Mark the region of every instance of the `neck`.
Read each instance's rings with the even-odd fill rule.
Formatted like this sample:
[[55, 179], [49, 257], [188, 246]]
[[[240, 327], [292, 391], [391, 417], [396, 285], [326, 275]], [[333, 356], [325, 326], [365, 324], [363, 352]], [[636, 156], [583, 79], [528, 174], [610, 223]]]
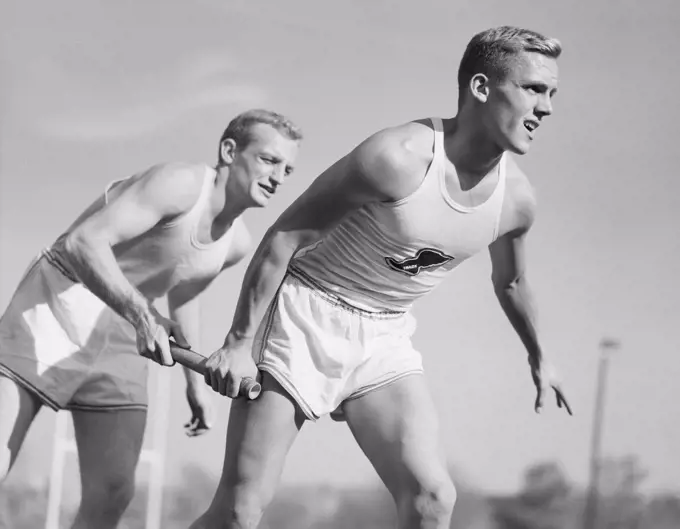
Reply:
[[215, 167], [216, 175], [212, 203], [216, 212], [215, 218], [220, 224], [229, 225], [237, 218], [242, 215], [249, 206], [246, 201], [241, 190], [237, 189], [235, 180], [229, 178], [230, 174], [229, 167], [224, 165]]
[[456, 168], [457, 172], [467, 178], [478, 182], [491, 172], [499, 163], [504, 152], [489, 136], [481, 124], [478, 116], [473, 116], [468, 112], [461, 110], [457, 116], [444, 122], [444, 141], [446, 154]]

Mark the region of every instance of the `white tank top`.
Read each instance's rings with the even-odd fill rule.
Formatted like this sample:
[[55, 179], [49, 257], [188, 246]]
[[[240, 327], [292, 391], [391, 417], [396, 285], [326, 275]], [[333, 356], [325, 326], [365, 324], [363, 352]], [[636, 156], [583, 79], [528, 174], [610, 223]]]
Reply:
[[497, 184], [489, 198], [479, 206], [467, 207], [456, 203], [448, 194], [445, 178], [446, 157], [444, 149], [443, 125], [440, 118], [432, 118], [434, 133], [433, 159], [423, 181], [417, 190], [400, 201], [371, 203], [349, 214], [317, 244], [300, 251], [291, 262], [292, 269], [306, 276], [321, 288], [331, 292], [350, 304], [372, 311], [407, 311], [416, 300], [429, 292], [440, 283], [448, 272], [476, 253], [486, 248], [497, 238], [506, 185], [505, 155], [501, 159]]
[[[238, 219], [220, 239], [210, 244], [204, 244], [198, 241], [196, 233], [201, 216], [209, 204], [210, 192], [216, 177], [215, 171], [207, 167], [200, 195], [192, 209], [170, 222], [156, 226], [149, 231], [134, 239], [116, 246], [114, 251], [117, 262], [127, 279], [144, 295], [151, 300], [164, 296], [172, 288], [182, 282], [215, 278], [222, 269], [229, 251]], [[75, 279], [67, 259], [62, 258], [66, 233], [44, 252], [50, 261], [67, 275]], [[108, 192], [123, 181], [119, 181], [108, 186], [101, 200], [104, 204], [108, 199]]]

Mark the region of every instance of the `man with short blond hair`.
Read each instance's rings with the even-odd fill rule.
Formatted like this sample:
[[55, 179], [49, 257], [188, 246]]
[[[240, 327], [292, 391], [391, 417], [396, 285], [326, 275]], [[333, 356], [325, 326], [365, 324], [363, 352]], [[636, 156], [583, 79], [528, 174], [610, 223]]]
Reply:
[[547, 391], [555, 392], [557, 404], [572, 412], [538, 341], [533, 307], [525, 273], [525, 239], [536, 214], [532, 186], [509, 154], [527, 154], [540, 124], [552, 113], [552, 98], [557, 88], [557, 61], [561, 51], [559, 43], [532, 31], [502, 26], [475, 35], [461, 61], [459, 111], [452, 119], [423, 119], [377, 132], [321, 174], [271, 227], [257, 249], [247, 271], [233, 321], [224, 344], [207, 362], [207, 382], [220, 394], [236, 397], [241, 379], [262, 372], [263, 394], [252, 404], [237, 398], [232, 404], [223, 474], [212, 504], [191, 529], [255, 529], [273, 494], [289, 449], [303, 423], [327, 415], [345, 421], [395, 500], [400, 529], [448, 528], [456, 496], [439, 440], [437, 419], [423, 372], [421, 357], [410, 342], [416, 323], [411, 313], [412, 304], [436, 287], [452, 270], [473, 255], [489, 247], [493, 270], [492, 281], [498, 300], [526, 348], [536, 392], [535, 409], [541, 411]]

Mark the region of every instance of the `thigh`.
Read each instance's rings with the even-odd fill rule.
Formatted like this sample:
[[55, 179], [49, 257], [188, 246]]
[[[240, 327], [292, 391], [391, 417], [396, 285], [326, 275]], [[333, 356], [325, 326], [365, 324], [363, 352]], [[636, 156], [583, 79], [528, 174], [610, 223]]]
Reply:
[[400, 379], [388, 385], [345, 403], [344, 408], [345, 417], [355, 438], [387, 487], [395, 497], [422, 487], [431, 488], [449, 480], [446, 458], [439, 436], [438, 419], [424, 376], [420, 374], [413, 374]]
[[39, 399], [13, 380], [0, 374], [0, 481], [4, 478], [16, 459], [18, 453], [28, 430], [41, 406]]
[[239, 491], [255, 494], [266, 502], [272, 495], [282, 471], [286, 456], [305, 420], [305, 416], [295, 402], [269, 373], [264, 373], [262, 382], [263, 390], [259, 398], [253, 401], [238, 398], [232, 403], [229, 420], [223, 473], [218, 494], [229, 495], [232, 500]]
[[143, 441], [147, 414], [146, 410], [138, 409], [122, 409], [124, 410], [94, 411], [72, 410], [84, 497], [88, 490], [95, 492], [112, 484], [122, 484], [133, 480]]

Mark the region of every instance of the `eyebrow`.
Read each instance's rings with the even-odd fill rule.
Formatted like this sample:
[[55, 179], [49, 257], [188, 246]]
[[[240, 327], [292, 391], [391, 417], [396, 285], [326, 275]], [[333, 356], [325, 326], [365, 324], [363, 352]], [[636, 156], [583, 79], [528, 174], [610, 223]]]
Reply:
[[552, 93], [553, 94], [557, 93], [558, 89], [555, 87], [551, 88], [549, 85], [542, 81], [532, 80], [521, 81], [523, 85], [528, 85], [532, 86], [539, 87], [544, 91], [548, 91]]
[[[275, 154], [271, 151], [264, 149], [262, 149], [258, 155], [270, 158], [277, 164], [283, 163], [284, 159], [281, 155]], [[295, 168], [294, 166], [287, 164], [285, 168], [287, 172], [293, 172]]]
[[261, 150], [258, 156], [262, 156], [270, 158], [278, 163], [279, 163], [283, 160], [281, 156], [276, 154], [271, 151], [265, 150]]

